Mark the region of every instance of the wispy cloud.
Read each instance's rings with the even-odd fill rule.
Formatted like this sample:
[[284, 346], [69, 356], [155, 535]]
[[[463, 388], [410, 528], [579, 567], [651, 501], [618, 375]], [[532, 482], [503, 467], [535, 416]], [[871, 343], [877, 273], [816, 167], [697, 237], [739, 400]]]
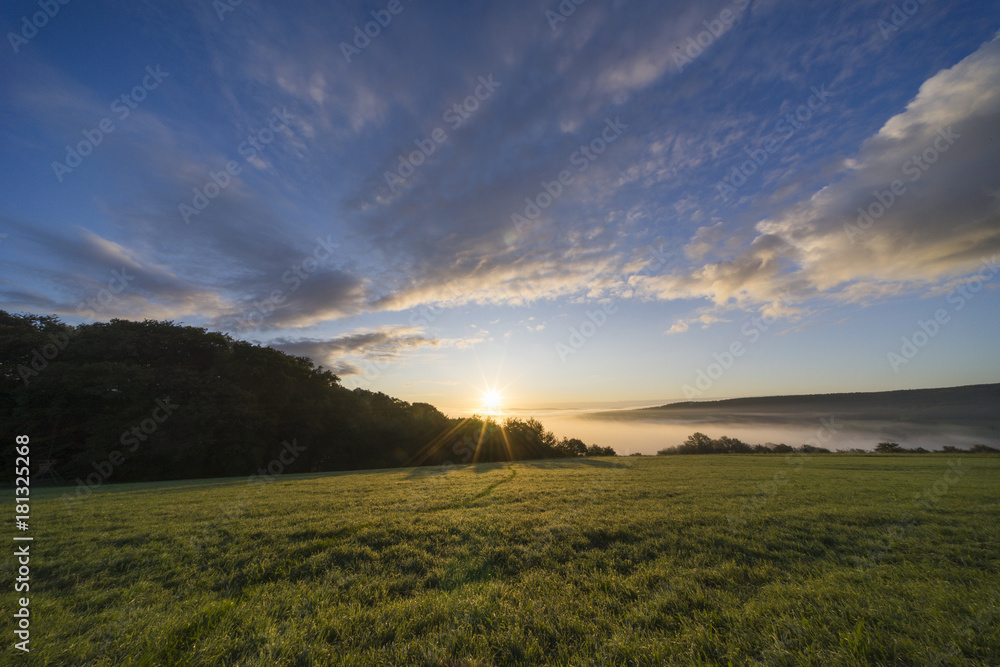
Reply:
[[376, 360], [382, 362], [398, 359], [408, 353], [424, 348], [467, 348], [482, 342], [486, 335], [481, 332], [461, 338], [441, 338], [426, 335], [423, 329], [415, 327], [384, 327], [377, 330], [359, 331], [331, 339], [282, 337], [269, 341], [268, 345], [293, 355], [309, 357], [318, 363], [328, 366], [343, 375], [352, 375], [360, 373], [358, 362]]
[[[958, 64], [929, 78], [904, 111], [894, 116], [851, 157], [820, 191], [755, 224], [755, 237], [731, 256], [665, 276], [638, 276], [631, 281], [639, 293], [658, 299], [700, 298], [710, 300], [721, 309], [733, 304], [744, 306], [787, 304], [789, 294], [797, 301], [818, 297], [835, 301], [871, 303], [888, 297], [925, 292], [938, 282], [975, 269], [984, 257], [1000, 249], [1000, 192], [994, 175], [1000, 172], [1000, 154], [990, 145], [1000, 120], [1000, 40], [994, 39]], [[721, 223], [699, 229], [685, 249], [692, 260], [725, 250]], [[687, 325], [681, 321], [673, 331], [685, 330]]]

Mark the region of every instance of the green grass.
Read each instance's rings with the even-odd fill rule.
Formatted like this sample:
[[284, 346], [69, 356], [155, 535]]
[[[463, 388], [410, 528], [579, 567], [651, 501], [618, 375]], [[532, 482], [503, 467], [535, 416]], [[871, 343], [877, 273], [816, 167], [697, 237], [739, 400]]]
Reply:
[[[982, 456], [833, 456], [682, 456], [491, 464], [286, 477], [256, 487], [241, 479], [104, 486], [70, 512], [57, 489], [37, 491], [33, 504], [31, 654], [15, 656], [17, 664], [42, 665], [794, 665], [1000, 665], [1000, 457]], [[958, 472], [949, 472], [948, 460], [962, 460]], [[9, 642], [4, 659], [16, 662]]]

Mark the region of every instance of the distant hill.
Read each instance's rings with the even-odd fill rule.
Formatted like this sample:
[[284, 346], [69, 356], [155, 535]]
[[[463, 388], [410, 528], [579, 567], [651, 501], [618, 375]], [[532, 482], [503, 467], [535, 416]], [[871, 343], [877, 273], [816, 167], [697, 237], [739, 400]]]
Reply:
[[942, 388], [870, 392], [755, 397], [712, 401], [686, 401], [648, 408], [590, 413], [589, 418], [608, 420], [669, 421], [696, 421], [709, 420], [717, 422], [770, 423], [797, 422], [830, 414], [851, 421], [886, 421], [919, 424], [945, 424], [974, 425], [992, 430], [1000, 427], [1000, 383]]

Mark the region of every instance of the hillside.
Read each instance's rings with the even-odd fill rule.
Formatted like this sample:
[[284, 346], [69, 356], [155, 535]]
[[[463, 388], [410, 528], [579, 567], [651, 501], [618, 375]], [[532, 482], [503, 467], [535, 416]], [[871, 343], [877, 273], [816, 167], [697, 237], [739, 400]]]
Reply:
[[587, 416], [600, 419], [657, 421], [711, 419], [715, 421], [756, 422], [793, 422], [831, 414], [849, 420], [902, 421], [919, 424], [976, 424], [983, 427], [1000, 426], [1000, 383], [957, 387], [892, 391], [756, 397], [709, 401], [688, 401], [647, 408], [593, 413]]

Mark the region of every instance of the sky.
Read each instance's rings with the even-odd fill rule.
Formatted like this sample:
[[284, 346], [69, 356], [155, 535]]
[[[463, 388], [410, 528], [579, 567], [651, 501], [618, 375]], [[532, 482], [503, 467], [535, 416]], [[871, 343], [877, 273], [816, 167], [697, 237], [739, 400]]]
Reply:
[[68, 323], [150, 318], [200, 326], [311, 358], [354, 386], [434, 404], [453, 415], [477, 409], [486, 390], [496, 390], [508, 408], [593, 407], [746, 396], [950, 386], [1000, 381], [1000, 5], [994, 2], [564, 0], [560, 2], [272, 2], [258, 1], [97, 2], [38, 0], [4, 3], [0, 54], [0, 309], [58, 316]]

